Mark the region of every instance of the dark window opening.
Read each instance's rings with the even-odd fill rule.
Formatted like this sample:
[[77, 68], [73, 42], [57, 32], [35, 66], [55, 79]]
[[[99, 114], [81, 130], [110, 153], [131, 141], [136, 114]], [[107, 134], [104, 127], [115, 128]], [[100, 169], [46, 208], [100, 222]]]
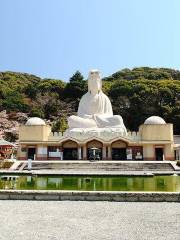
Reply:
[[112, 148], [112, 160], [127, 160], [126, 149], [127, 148]]
[[78, 152], [77, 148], [64, 148], [63, 151], [63, 160], [77, 160], [78, 158]]
[[36, 152], [36, 148], [28, 148], [28, 159], [30, 159], [34, 160]]
[[155, 156], [157, 161], [162, 161], [163, 159], [163, 148], [155, 148]]

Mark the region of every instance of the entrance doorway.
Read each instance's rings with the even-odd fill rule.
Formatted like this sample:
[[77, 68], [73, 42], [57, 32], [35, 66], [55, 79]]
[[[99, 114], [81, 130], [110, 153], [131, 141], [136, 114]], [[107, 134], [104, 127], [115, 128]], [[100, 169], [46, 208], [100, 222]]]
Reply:
[[63, 160], [77, 160], [78, 158], [77, 152], [77, 148], [64, 148], [63, 153]]
[[78, 147], [77, 143], [71, 140], [67, 140], [69, 141], [64, 142], [62, 146], [63, 152], [63, 160], [77, 160], [78, 158]]
[[36, 150], [36, 148], [32, 147], [34, 148], [28, 148], [28, 159], [36, 160], [33, 158], [35, 158]]
[[126, 149], [127, 148], [112, 148], [112, 160], [127, 160]]
[[88, 160], [102, 160], [102, 148], [88, 148], [87, 151], [87, 156]]
[[93, 140], [87, 143], [87, 159], [90, 160], [102, 160], [102, 151], [103, 145], [100, 141], [94, 140]]
[[164, 154], [163, 153], [163, 148], [155, 148], [155, 156], [157, 161], [162, 161], [163, 159]]
[[127, 147], [127, 143], [121, 140], [119, 140], [114, 142], [113, 142], [111, 146], [112, 150], [112, 160], [127, 160], [127, 151], [126, 153]]

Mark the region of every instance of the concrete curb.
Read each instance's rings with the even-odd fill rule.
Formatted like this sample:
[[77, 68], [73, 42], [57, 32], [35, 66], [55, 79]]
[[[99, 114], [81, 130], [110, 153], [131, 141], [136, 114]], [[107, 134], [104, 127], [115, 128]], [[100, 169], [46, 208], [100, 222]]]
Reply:
[[80, 176], [104, 176], [144, 176], [163, 175], [171, 175], [175, 174], [180, 175], [180, 171], [101, 171], [88, 171], [82, 170], [84, 171], [80, 171], [68, 170], [70, 171], [62, 170], [63, 171], [53, 170], [50, 171], [46, 170], [30, 170], [32, 171], [25, 170], [21, 171], [15, 170], [0, 170], [0, 175], [17, 175], [19, 176], [24, 175], [34, 176], [32, 175], [38, 176], [36, 175], [42, 176], [46, 175], [51, 176], [56, 176], [61, 175], [61, 176], [65, 175]]
[[104, 201], [125, 202], [180, 202], [180, 192], [123, 192], [101, 191], [56, 191], [34, 190], [0, 190], [0, 200], [28, 200], [59, 201], [67, 200], [72, 201]]

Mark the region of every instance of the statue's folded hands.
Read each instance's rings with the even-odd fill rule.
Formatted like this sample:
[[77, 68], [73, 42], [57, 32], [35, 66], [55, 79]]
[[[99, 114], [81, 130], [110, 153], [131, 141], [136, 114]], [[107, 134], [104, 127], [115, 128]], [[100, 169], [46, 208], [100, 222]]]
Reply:
[[95, 120], [88, 118], [84, 118], [77, 116], [73, 115], [68, 118], [68, 122], [69, 128], [92, 128], [97, 127], [97, 125], [95, 121]]

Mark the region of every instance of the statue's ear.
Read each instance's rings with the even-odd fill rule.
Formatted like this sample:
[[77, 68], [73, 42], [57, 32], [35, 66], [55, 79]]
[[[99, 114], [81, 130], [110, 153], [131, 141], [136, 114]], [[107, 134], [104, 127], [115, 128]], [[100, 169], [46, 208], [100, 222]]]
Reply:
[[91, 95], [91, 90], [89, 91], [90, 93]]

